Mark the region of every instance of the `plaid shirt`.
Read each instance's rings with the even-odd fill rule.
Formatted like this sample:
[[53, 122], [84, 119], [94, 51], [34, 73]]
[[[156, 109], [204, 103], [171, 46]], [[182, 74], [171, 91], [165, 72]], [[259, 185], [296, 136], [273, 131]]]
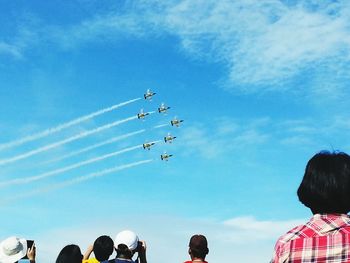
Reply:
[[330, 263], [350, 262], [350, 216], [343, 214], [316, 214], [304, 225], [296, 227], [281, 237], [279, 239], [276, 244], [273, 258], [271, 263]]

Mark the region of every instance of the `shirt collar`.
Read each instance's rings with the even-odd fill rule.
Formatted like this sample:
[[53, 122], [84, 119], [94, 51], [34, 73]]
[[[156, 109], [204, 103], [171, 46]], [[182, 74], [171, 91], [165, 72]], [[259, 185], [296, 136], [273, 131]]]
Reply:
[[307, 224], [310, 228], [321, 234], [325, 234], [326, 233], [346, 226], [350, 226], [350, 217], [346, 214], [315, 214], [310, 220]]

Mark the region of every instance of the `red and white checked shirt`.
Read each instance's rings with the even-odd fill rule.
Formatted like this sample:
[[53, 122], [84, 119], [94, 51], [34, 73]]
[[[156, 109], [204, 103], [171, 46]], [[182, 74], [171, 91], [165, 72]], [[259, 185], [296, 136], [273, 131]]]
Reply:
[[273, 258], [271, 263], [331, 263], [350, 262], [350, 216], [343, 214], [316, 214], [306, 224], [294, 228], [279, 238], [276, 244]]

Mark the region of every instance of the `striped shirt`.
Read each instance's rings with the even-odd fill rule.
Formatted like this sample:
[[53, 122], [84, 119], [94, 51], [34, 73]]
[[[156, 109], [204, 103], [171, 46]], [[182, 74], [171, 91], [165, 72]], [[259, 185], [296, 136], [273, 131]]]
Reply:
[[350, 262], [350, 216], [343, 214], [316, 214], [306, 224], [294, 228], [279, 238], [276, 244], [273, 258], [271, 263], [331, 263]]

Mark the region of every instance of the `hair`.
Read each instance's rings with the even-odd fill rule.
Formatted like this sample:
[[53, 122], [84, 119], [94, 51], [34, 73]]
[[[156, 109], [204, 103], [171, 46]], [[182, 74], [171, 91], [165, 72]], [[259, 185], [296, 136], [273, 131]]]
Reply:
[[108, 236], [105, 235], [98, 237], [95, 241], [93, 245], [93, 251], [97, 260], [99, 261], [103, 261], [108, 260], [110, 256], [113, 252], [114, 245], [113, 240]]
[[341, 152], [337, 152], [321, 151], [312, 157], [308, 162], [306, 166], [304, 176], [297, 192], [298, 197], [301, 203], [310, 208], [313, 214], [320, 213], [340, 213], [345, 214], [350, 211], [350, 157], [348, 154]]
[[191, 255], [196, 258], [199, 258], [204, 260], [209, 251], [208, 248], [204, 249], [196, 249], [190, 248]]
[[192, 257], [197, 258], [203, 259], [203, 261], [208, 253], [209, 253], [208, 244], [207, 240], [205, 236], [200, 234], [196, 234], [191, 237], [189, 244], [189, 251]]
[[117, 248], [116, 247], [117, 253], [117, 257], [121, 256], [121, 255], [126, 258], [129, 259], [131, 259], [133, 255], [133, 252], [129, 249], [127, 245], [123, 244], [119, 244]]
[[71, 244], [73, 245], [68, 245], [63, 248], [60, 252], [56, 260], [56, 263], [81, 263], [83, 258], [83, 256], [79, 247], [80, 246], [75, 245]]

